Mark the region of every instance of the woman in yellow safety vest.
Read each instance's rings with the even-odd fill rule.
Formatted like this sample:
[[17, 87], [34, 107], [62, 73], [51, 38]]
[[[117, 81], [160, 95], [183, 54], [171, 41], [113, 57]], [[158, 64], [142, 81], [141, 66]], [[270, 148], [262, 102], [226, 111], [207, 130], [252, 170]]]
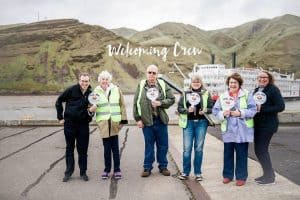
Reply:
[[[234, 73], [227, 78], [226, 83], [228, 87], [228, 91], [220, 95], [220, 96], [213, 108], [213, 113], [218, 119], [222, 121], [221, 125], [222, 137], [224, 144], [224, 154], [223, 177], [223, 183], [226, 184], [232, 181], [235, 175], [237, 187], [245, 184], [248, 176], [247, 162], [248, 154], [248, 146], [249, 142], [253, 142], [254, 129], [253, 118], [256, 113], [256, 105], [251, 93], [246, 90], [241, 88], [243, 80], [239, 73]], [[236, 158], [234, 163], [234, 151], [236, 154]]]
[[100, 134], [102, 138], [104, 148], [104, 152], [105, 168], [102, 174], [102, 179], [107, 179], [109, 176], [112, 167], [111, 162], [111, 157], [113, 157], [114, 165], [114, 171], [113, 176], [117, 179], [122, 178], [120, 167], [120, 160], [119, 145], [118, 134], [123, 125], [128, 123], [127, 118], [124, 100], [122, 93], [118, 86], [117, 86], [112, 83], [111, 84], [112, 76], [108, 71], [102, 71], [98, 77], [99, 86], [96, 87], [94, 91], [99, 97], [98, 103], [90, 108], [90, 112], [96, 112], [96, 121], [100, 130]]
[[183, 128], [183, 172], [178, 177], [179, 179], [184, 180], [188, 178], [191, 170], [191, 154], [194, 145], [194, 173], [196, 181], [203, 181], [202, 172], [201, 168], [203, 156], [203, 149], [205, 137], [208, 125], [208, 121], [205, 116], [207, 113], [211, 113], [211, 109], [213, 105], [213, 101], [210, 96], [209, 92], [204, 88], [200, 75], [194, 73], [191, 77], [191, 90], [183, 94], [178, 103], [178, 111], [180, 116], [179, 121], [179, 126]]

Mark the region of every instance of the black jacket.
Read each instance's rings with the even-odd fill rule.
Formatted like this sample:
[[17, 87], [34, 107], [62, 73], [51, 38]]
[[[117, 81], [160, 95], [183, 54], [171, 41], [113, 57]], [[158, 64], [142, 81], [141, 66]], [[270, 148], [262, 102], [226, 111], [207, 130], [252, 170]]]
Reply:
[[[66, 89], [58, 98], [55, 105], [56, 107], [58, 120], [63, 120], [61, 119], [69, 120], [85, 122], [89, 122], [93, 119], [92, 118], [88, 113], [87, 109], [88, 109], [89, 102], [88, 101], [88, 97], [91, 92], [91, 87], [89, 86], [87, 90], [84, 94], [82, 94], [79, 83]], [[66, 102], [64, 114], [63, 113], [63, 107], [62, 102]]]
[[[278, 117], [278, 112], [282, 112], [285, 108], [285, 104], [282, 96], [278, 88], [272, 84], [268, 84], [262, 91], [266, 94], [267, 99], [265, 103], [261, 105], [261, 107], [260, 112], [257, 113], [254, 118], [254, 128], [257, 130], [269, 132], [273, 132], [273, 133], [277, 132], [279, 122]], [[254, 93], [257, 92], [259, 88], [254, 89]]]

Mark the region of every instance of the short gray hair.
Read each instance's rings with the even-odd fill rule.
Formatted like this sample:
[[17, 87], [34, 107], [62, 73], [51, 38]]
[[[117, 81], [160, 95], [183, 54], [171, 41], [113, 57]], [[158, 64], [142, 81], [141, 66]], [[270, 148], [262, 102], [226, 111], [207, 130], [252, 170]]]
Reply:
[[98, 82], [102, 81], [100, 80], [104, 78], [109, 80], [110, 83], [112, 79], [112, 76], [109, 72], [105, 70], [106, 71], [101, 71], [103, 72], [99, 73], [98, 78]]
[[196, 81], [200, 82], [202, 86], [203, 84], [203, 82], [201, 76], [197, 73], [193, 73], [190, 75], [191, 81], [191, 82]]

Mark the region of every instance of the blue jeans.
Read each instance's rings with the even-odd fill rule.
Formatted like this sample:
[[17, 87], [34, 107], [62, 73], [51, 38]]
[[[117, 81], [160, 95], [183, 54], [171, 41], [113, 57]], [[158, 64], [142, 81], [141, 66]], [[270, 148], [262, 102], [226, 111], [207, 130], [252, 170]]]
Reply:
[[234, 149], [236, 152], [236, 161], [235, 174], [236, 180], [246, 180], [248, 176], [247, 162], [248, 156], [248, 143], [238, 143], [230, 142], [228, 143], [224, 143], [224, 159], [223, 176], [224, 178], [228, 178], [232, 180], [234, 176]]
[[159, 118], [154, 118], [153, 121], [154, 124], [151, 126], [144, 126], [143, 130], [145, 145], [144, 162], [144, 166], [143, 164], [144, 169], [152, 170], [152, 165], [155, 159], [154, 154], [154, 144], [156, 143], [157, 152], [156, 155], [157, 162], [159, 163], [159, 167], [160, 169], [167, 168], [168, 162], [167, 158], [168, 146], [168, 134], [167, 125], [163, 124], [160, 120]]
[[199, 120], [188, 120], [187, 125], [187, 127], [183, 129], [183, 172], [187, 175], [189, 175], [191, 170], [191, 156], [193, 145], [194, 142], [194, 173], [195, 175], [199, 175], [202, 173], [201, 168], [203, 156], [203, 148], [208, 124], [207, 120], [203, 119]]

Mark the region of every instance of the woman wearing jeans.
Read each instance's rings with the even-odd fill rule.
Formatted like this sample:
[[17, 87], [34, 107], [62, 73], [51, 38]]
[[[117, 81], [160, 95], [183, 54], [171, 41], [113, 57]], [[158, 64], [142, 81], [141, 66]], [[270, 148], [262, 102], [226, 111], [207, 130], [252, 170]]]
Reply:
[[[213, 108], [213, 113], [218, 119], [222, 121], [221, 125], [222, 137], [224, 144], [224, 155], [223, 178], [223, 183], [226, 184], [230, 183], [233, 179], [235, 174], [236, 186], [243, 186], [246, 182], [248, 175], [248, 167], [247, 163], [248, 155], [248, 146], [249, 142], [253, 142], [254, 128], [253, 118], [256, 112], [256, 105], [251, 93], [241, 88], [243, 81], [242, 77], [237, 72], [227, 77], [226, 84], [228, 87], [228, 91], [220, 95], [220, 96]], [[233, 156], [235, 152], [236, 156]]]
[[196, 181], [202, 181], [203, 178], [201, 168], [203, 156], [203, 147], [207, 128], [208, 124], [208, 121], [204, 115], [204, 113], [211, 113], [211, 109], [213, 105], [213, 102], [208, 92], [204, 87], [200, 76], [194, 73], [191, 77], [191, 90], [183, 94], [179, 101], [178, 106], [178, 111], [180, 115], [179, 126], [183, 128], [183, 171], [178, 178], [184, 180], [188, 178], [191, 170], [191, 156], [193, 145], [194, 147], [194, 173]]

